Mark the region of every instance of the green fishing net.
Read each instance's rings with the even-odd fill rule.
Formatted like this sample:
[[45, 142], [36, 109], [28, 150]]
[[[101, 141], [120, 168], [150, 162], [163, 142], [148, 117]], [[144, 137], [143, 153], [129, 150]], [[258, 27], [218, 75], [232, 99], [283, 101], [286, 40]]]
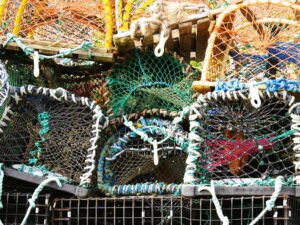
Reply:
[[[8, 81], [10, 86], [18, 87], [23, 85], [32, 84], [34, 83], [34, 79], [35, 79], [32, 72], [32, 68], [30, 65], [24, 64], [14, 64], [7, 62], [5, 63], [1, 63], [1, 67], [2, 65], [4, 69], [5, 68], [8, 75]], [[8, 99], [6, 99], [0, 107], [0, 117], [1, 117], [4, 111], [8, 101]]]
[[110, 91], [110, 106], [114, 114], [117, 115], [121, 113], [137, 113], [147, 109], [151, 109], [155, 108], [160, 109], [164, 109], [172, 111], [178, 111], [192, 102], [192, 91], [191, 86], [193, 79], [194, 73], [185, 71], [187, 71], [185, 64], [181, 63], [180, 60], [171, 55], [167, 54], [159, 58], [155, 57], [153, 51], [145, 52], [138, 51], [136, 50], [132, 58], [121, 64], [115, 67], [108, 79], [108, 87]]
[[12, 86], [19, 86], [31, 84], [35, 84], [36, 82], [36, 78], [34, 78], [33, 73], [33, 69], [31, 65], [21, 64], [5, 64], [6, 69], [9, 76], [9, 84]]

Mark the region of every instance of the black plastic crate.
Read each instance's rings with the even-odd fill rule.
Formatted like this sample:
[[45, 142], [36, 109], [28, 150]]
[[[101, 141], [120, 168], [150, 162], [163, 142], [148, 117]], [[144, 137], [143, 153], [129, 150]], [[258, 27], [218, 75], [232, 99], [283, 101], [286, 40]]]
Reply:
[[[217, 215], [213, 202], [209, 196], [198, 198], [189, 198], [169, 196], [141, 196], [139, 197], [98, 198], [80, 199], [75, 198], [67, 199], [55, 199], [53, 204], [52, 219], [52, 223], [60, 225], [68, 224], [81, 225], [104, 224], [109, 225], [114, 224], [147, 224], [151, 225], [156, 224], [190, 224], [213, 225], [223, 225]], [[247, 225], [263, 210], [269, 197], [265, 196], [248, 196], [244, 197], [221, 197], [220, 201], [224, 215], [228, 217], [231, 225]], [[267, 212], [263, 218], [256, 224], [267, 225], [300, 225], [299, 213], [300, 199], [295, 197], [281, 196], [276, 200], [276, 205], [271, 212]]]
[[[16, 225], [21, 224], [24, 217], [29, 206], [28, 200], [32, 197], [32, 194], [20, 193], [4, 193], [2, 197], [3, 205], [3, 209], [0, 209], [0, 217], [4, 225], [9, 225], [13, 224]], [[28, 219], [26, 225], [45, 225], [49, 224], [50, 200], [50, 194], [44, 194], [39, 196], [36, 202], [36, 208], [32, 209], [32, 210]]]

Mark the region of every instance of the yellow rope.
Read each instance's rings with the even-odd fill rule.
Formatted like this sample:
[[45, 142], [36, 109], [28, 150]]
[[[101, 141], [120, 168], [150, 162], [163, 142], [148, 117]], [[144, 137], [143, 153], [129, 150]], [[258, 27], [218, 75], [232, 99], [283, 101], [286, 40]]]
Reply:
[[27, 2], [27, 0], [22, 0], [20, 6], [18, 8], [15, 20], [14, 22], [13, 33], [16, 36], [18, 36], [20, 31], [20, 27], [22, 20], [22, 19], [25, 9]]
[[8, 0], [0, 0], [0, 26], [2, 24], [3, 20], [4, 13], [7, 5]]
[[140, 17], [141, 17], [142, 14], [145, 9], [152, 4], [155, 0], [145, 0], [142, 5], [138, 8], [134, 14], [131, 19], [131, 21], [138, 19]]
[[115, 7], [116, 11], [115, 15], [117, 23], [117, 28], [119, 31], [119, 27], [120, 29], [123, 25], [123, 0], [115, 0]]
[[121, 28], [122, 32], [123, 31], [129, 30], [129, 26], [130, 14], [132, 10], [133, 6], [133, 4], [135, 0], [128, 0], [128, 1], [125, 7], [125, 11], [123, 17], [123, 26]]
[[114, 15], [112, 1], [110, 0], [103, 0], [104, 7], [106, 20], [106, 27], [105, 44], [105, 48], [110, 49], [112, 46], [113, 35], [114, 29]]

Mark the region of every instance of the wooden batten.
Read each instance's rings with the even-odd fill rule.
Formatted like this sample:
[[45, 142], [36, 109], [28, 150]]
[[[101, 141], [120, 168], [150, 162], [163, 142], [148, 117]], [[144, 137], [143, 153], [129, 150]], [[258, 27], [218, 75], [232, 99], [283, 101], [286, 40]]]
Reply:
[[[52, 55], [59, 54], [59, 52], [63, 49], [72, 49], [76, 47], [78, 47], [78, 45], [70, 45], [61, 43], [46, 41], [40, 41], [29, 39], [20, 39], [25, 45], [37, 51], [41, 54], [48, 55]], [[98, 61], [107, 63], [111, 63], [114, 62], [114, 58], [115, 58], [113, 53], [104, 48], [91, 48], [91, 50], [90, 51], [82, 50], [78, 50], [74, 52], [71, 54], [64, 56], [67, 58], [73, 58], [85, 60]], [[9, 42], [5, 48], [6, 50], [17, 51], [22, 51], [22, 50], [18, 45], [16, 42]], [[6, 40], [3, 36], [1, 39], [2, 43]]]
[[[217, 15], [221, 13], [224, 9], [214, 9], [208, 13], [205, 13], [192, 15], [184, 21], [178, 23], [174, 23], [169, 26], [170, 30], [171, 30], [169, 38], [166, 44], [166, 49], [171, 52], [174, 51], [178, 51], [183, 54], [186, 61], [188, 61], [192, 58], [203, 60], [205, 52], [207, 45], [207, 40], [209, 36], [209, 29], [211, 20], [216, 18]], [[120, 53], [129, 51], [135, 48], [154, 45], [159, 42], [159, 34], [157, 33], [153, 34], [153, 36], [147, 37], [145, 41], [141, 34], [136, 36], [142, 40], [140, 41], [132, 40], [130, 31], [126, 31], [114, 35], [114, 43], [117, 49]]]

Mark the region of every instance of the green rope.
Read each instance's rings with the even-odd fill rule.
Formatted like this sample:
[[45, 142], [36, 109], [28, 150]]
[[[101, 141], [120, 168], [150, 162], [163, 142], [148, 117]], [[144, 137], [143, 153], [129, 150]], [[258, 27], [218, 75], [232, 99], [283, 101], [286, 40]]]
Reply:
[[297, 131], [295, 130], [291, 130], [287, 131], [270, 139], [271, 142], [275, 141], [282, 138], [286, 138], [292, 135]]
[[[93, 46], [91, 42], [88, 42], [86, 41], [84, 42], [78, 46], [72, 49], [62, 49], [58, 54], [50, 56], [39, 54], [39, 59], [43, 60], [44, 59], [53, 59], [62, 57], [62, 58], [73, 53], [74, 52], [82, 49], [90, 52], [88, 53], [91, 54], [90, 51], [90, 50]], [[4, 49], [6, 47], [8, 43], [12, 42], [16, 42], [16, 43], [22, 50], [26, 55], [33, 56], [35, 51], [35, 50], [31, 48], [26, 45], [18, 38], [12, 34], [10, 33], [7, 34], [7, 39], [3, 44]]]
[[30, 154], [32, 158], [29, 159], [29, 164], [36, 166], [39, 156], [42, 152], [42, 144], [44, 143], [46, 139], [45, 135], [49, 132], [50, 128], [49, 127], [49, 115], [47, 112], [43, 112], [38, 114], [38, 120], [42, 127], [39, 132], [40, 140], [35, 143], [36, 149], [36, 150], [30, 152]]
[[[215, 186], [223, 186], [240, 187], [257, 186], [261, 186], [265, 187], [266, 186], [271, 187], [275, 186], [277, 180], [271, 177], [268, 177], [263, 179], [261, 178], [238, 178], [239, 181], [230, 179], [220, 180], [218, 180], [214, 181]], [[282, 180], [281, 182], [283, 186], [289, 187], [298, 185], [294, 183], [293, 177], [290, 177], [285, 180]], [[203, 185], [209, 185], [207, 184], [200, 184]]]

